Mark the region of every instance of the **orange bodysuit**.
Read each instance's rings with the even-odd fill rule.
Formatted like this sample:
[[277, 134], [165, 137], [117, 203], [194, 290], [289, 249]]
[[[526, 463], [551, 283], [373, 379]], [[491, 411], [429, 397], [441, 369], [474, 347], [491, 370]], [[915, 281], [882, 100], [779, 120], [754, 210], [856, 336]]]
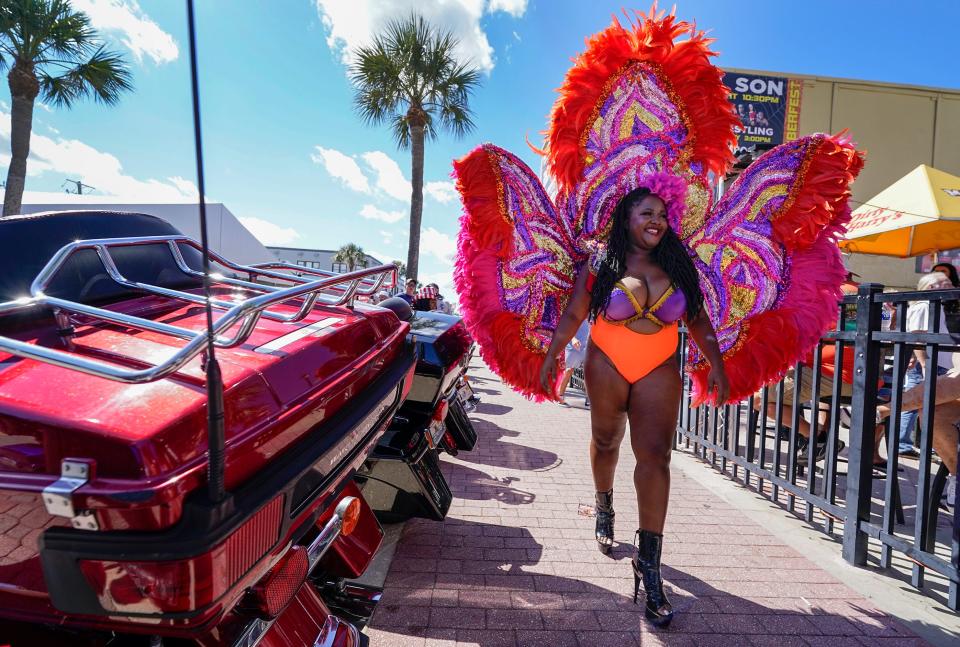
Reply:
[[[606, 356], [625, 380], [632, 384], [638, 381], [669, 359], [676, 351], [679, 338], [678, 322], [686, 310], [686, 301], [682, 292], [673, 286], [667, 289], [654, 305], [648, 308], [641, 305], [627, 287], [618, 281], [611, 293], [610, 300], [605, 309], [597, 318], [591, 329], [590, 336], [593, 342]], [[639, 333], [629, 328], [627, 324], [640, 319], [647, 319], [661, 328], [656, 332], [649, 334]], [[591, 290], [595, 276], [591, 272], [586, 288]]]

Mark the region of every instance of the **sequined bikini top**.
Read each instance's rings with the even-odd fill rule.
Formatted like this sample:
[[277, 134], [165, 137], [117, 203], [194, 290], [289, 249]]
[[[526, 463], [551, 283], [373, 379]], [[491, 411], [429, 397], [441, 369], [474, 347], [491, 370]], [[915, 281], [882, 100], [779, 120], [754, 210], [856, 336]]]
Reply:
[[[686, 311], [687, 303], [684, 293], [672, 284], [651, 307], [646, 307], [640, 303], [629, 289], [623, 282], [618, 280], [611, 292], [609, 301], [603, 313], [603, 318], [610, 323], [618, 325], [627, 325], [632, 322], [641, 319], [645, 319], [661, 327], [670, 325], [678, 321]], [[591, 290], [599, 268], [599, 258], [595, 256], [590, 259], [589, 269], [590, 273], [587, 280], [587, 289]]]
[[623, 283], [618, 281], [611, 292], [609, 301], [603, 313], [604, 318], [611, 323], [625, 325], [640, 319], [646, 319], [661, 327], [674, 323], [682, 317], [686, 310], [686, 300], [683, 292], [671, 285], [653, 305], [649, 307], [641, 305], [631, 291]]

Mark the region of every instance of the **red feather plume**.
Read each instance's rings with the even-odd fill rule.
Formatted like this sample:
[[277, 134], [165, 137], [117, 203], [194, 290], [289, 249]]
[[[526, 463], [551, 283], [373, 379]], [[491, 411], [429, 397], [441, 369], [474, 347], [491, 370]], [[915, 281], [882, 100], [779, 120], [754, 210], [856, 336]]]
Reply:
[[[587, 49], [576, 58], [559, 90], [560, 96], [553, 107], [546, 148], [549, 169], [562, 191], [569, 190], [581, 179], [585, 165], [582, 137], [596, 106], [605, 99], [608, 81], [629, 61], [642, 61], [657, 65], [677, 100], [689, 130], [687, 144], [692, 161], [702, 163], [704, 172], [724, 173], [732, 160], [732, 147], [735, 143], [734, 127], [740, 123], [730, 106], [727, 89], [722, 83], [722, 72], [708, 60], [714, 53], [708, 47], [713, 41], [691, 24], [658, 10], [655, 3], [648, 14], [636, 13], [637, 23], [624, 28], [615, 16], [610, 26], [587, 40]], [[689, 38], [679, 42], [674, 41], [685, 34]]]

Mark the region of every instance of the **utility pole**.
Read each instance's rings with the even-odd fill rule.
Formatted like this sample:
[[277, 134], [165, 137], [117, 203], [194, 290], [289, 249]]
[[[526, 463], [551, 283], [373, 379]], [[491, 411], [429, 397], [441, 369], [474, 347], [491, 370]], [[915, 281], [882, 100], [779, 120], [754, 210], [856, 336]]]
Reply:
[[78, 180], [67, 179], [61, 186], [65, 189], [66, 193], [70, 194], [83, 195], [84, 193], [84, 189], [93, 190], [97, 190], [93, 187], [85, 184]]

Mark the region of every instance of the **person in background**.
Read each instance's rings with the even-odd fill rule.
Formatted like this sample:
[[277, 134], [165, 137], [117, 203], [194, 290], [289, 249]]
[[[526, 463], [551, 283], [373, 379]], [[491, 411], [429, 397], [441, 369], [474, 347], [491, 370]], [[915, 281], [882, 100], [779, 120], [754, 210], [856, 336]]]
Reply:
[[437, 310], [437, 299], [438, 291], [433, 287], [429, 285], [416, 291], [414, 297], [413, 306], [414, 310], [421, 311], [433, 311]]
[[[942, 303], [948, 328], [951, 333], [956, 333], [960, 332], [960, 300], [953, 299]], [[954, 288], [960, 288], [960, 276], [957, 269], [953, 264], [946, 262], [942, 262], [934, 265], [931, 270], [933, 272], [940, 272], [946, 275]]]
[[412, 306], [414, 305], [415, 295], [417, 288], [417, 280], [412, 278], [405, 281], [405, 292], [397, 295]]
[[958, 275], [958, 271], [955, 266], [950, 263], [942, 262], [943, 263], [938, 263], [931, 268], [931, 272], [939, 272], [945, 274], [948, 278], [953, 287], [960, 287], [960, 275]]
[[[920, 455], [912, 442], [918, 416], [916, 410], [905, 410], [901, 413], [899, 447], [899, 456], [916, 457]], [[929, 301], [913, 301], [907, 311], [906, 332], [933, 332], [934, 328], [929, 321]], [[905, 392], [921, 384], [928, 371], [925, 349], [917, 348], [905, 375], [903, 388]], [[946, 289], [953, 287], [946, 273], [932, 272], [922, 276], [918, 283], [918, 291]], [[937, 375], [942, 375], [954, 367], [953, 354], [948, 352], [938, 353]], [[944, 310], [941, 307], [939, 332], [948, 332]]]
[[[957, 472], [959, 426], [960, 424], [960, 366], [956, 366], [937, 380], [935, 399], [935, 412], [933, 422], [932, 446], [948, 469], [954, 483]], [[922, 409], [925, 387], [921, 384], [903, 392], [901, 412], [916, 414]], [[878, 424], [891, 414], [890, 404], [880, 404], [877, 408], [877, 418]]]
[[[568, 406], [564, 396], [574, 371], [583, 366], [587, 350], [587, 342], [589, 337], [590, 325], [588, 320], [584, 320], [575, 335], [566, 346], [565, 359], [565, 370], [558, 386], [557, 392], [560, 397], [559, 403], [564, 406]], [[588, 407], [589, 401], [584, 395]]]
[[436, 293], [436, 306], [435, 310], [444, 314], [453, 314], [453, 309], [451, 305], [442, 295], [439, 290], [439, 286], [435, 283], [431, 283], [426, 286]]

